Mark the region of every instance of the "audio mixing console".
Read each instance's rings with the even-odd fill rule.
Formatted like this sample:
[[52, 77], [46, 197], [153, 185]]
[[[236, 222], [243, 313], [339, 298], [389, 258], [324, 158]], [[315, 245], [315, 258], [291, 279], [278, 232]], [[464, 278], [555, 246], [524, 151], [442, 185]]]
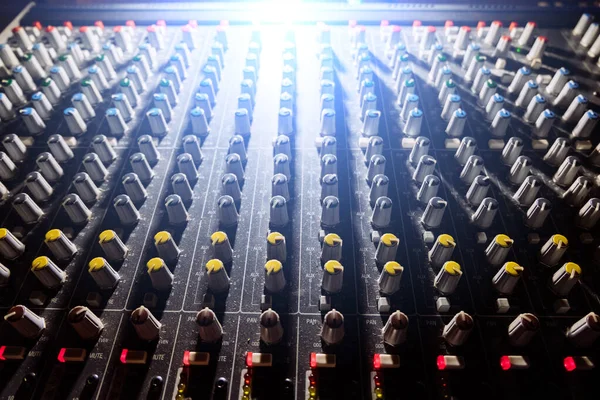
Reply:
[[0, 51], [1, 96], [0, 207], [0, 399], [499, 399], [599, 399], [600, 337], [600, 189], [599, 84], [600, 26], [591, 14], [565, 13], [562, 23], [513, 19], [515, 11], [480, 21], [467, 12], [408, 22], [401, 8], [392, 8], [376, 21], [361, 21], [361, 8], [343, 10], [352, 20], [290, 23], [292, 10], [280, 9], [284, 23], [241, 23], [226, 15], [206, 21], [197, 7], [177, 18], [149, 21], [141, 7], [124, 8], [122, 13], [91, 9], [34, 7], [4, 33]]

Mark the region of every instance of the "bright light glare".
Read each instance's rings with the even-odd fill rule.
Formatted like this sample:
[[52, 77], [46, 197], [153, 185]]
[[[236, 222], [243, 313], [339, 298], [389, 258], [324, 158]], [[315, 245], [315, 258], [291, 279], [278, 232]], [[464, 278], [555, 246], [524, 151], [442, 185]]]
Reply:
[[298, 20], [302, 20], [307, 16], [307, 8], [302, 4], [302, 0], [265, 0], [253, 3], [254, 20], [263, 23], [276, 23], [286, 25]]

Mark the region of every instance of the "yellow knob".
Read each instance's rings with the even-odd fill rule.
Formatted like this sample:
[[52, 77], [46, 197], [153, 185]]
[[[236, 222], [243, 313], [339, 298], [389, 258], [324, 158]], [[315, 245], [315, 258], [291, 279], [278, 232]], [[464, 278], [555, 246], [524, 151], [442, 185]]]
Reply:
[[504, 264], [504, 267], [507, 273], [513, 276], [518, 276], [523, 272], [524, 268], [517, 263], [515, 262], [509, 261]]
[[219, 244], [225, 242], [227, 239], [228, 238], [226, 233], [221, 231], [216, 231], [218, 232], [214, 232], [211, 236], [211, 241], [213, 245]]
[[49, 231], [48, 231], [45, 236], [45, 241], [48, 242], [52, 242], [57, 240], [61, 237], [61, 233], [63, 233], [58, 229], [53, 229]]
[[398, 244], [399, 240], [395, 235], [390, 233], [385, 233], [387, 234], [382, 235], [380, 239], [383, 244], [388, 247], [390, 247]]
[[328, 273], [333, 274], [340, 272], [342, 272], [344, 268], [343, 267], [339, 261], [335, 260], [330, 260], [325, 263], [324, 268]]
[[581, 275], [582, 271], [580, 266], [577, 264], [572, 262], [568, 262], [564, 264], [564, 267], [567, 273], [573, 276]]
[[35, 270], [40, 270], [47, 267], [50, 263], [50, 259], [48, 257], [44, 256], [40, 256], [35, 259], [32, 263], [32, 269]]
[[495, 237], [495, 240], [498, 245], [499, 245], [503, 247], [510, 247], [514, 242], [510, 237], [504, 234], [500, 234]]
[[99, 236], [100, 243], [106, 243], [111, 241], [114, 240], [117, 235], [116, 234], [113, 230], [106, 230], [102, 232], [101, 233]]
[[164, 243], [171, 239], [171, 235], [169, 232], [165, 231], [161, 231], [156, 234], [155, 233], [154, 240], [156, 245]]
[[402, 273], [403, 272], [403, 268], [398, 262], [392, 261], [388, 261], [384, 266], [384, 270], [390, 275], [397, 275]]
[[438, 236], [438, 240], [441, 245], [445, 247], [453, 247], [457, 244], [456, 243], [451, 235], [447, 234], [442, 234]]
[[165, 263], [164, 262], [161, 258], [157, 257], [151, 259], [147, 262], [147, 266], [148, 272], [153, 272], [165, 267]]
[[93, 259], [92, 259], [89, 264], [89, 270], [90, 272], [99, 270], [105, 267], [105, 265], [106, 261], [101, 257], [97, 257]]
[[557, 246], [562, 248], [568, 246], [568, 240], [565, 236], [558, 234], [556, 234], [552, 236], [552, 242]]
[[458, 275], [462, 273], [460, 265], [457, 262], [453, 261], [449, 261], [445, 263], [444, 263], [443, 267], [446, 271], [447, 272], [452, 275]]
[[285, 238], [281, 233], [277, 232], [272, 232], [267, 236], [267, 240], [270, 244], [274, 245], [279, 243], [285, 239]]
[[267, 274], [275, 273], [280, 271], [282, 268], [282, 264], [280, 261], [276, 260], [272, 259], [274, 260], [268, 260], [265, 265], [265, 269]]
[[0, 239], [2, 239], [10, 234], [10, 232], [5, 228], [0, 228]]
[[206, 269], [209, 274], [217, 272], [223, 268], [224, 268], [223, 262], [221, 260], [217, 259], [210, 259], [206, 264]]
[[342, 239], [339, 236], [339, 235], [332, 233], [328, 234], [324, 237], [324, 243], [328, 245], [329, 246], [334, 246], [338, 245], [342, 243]]

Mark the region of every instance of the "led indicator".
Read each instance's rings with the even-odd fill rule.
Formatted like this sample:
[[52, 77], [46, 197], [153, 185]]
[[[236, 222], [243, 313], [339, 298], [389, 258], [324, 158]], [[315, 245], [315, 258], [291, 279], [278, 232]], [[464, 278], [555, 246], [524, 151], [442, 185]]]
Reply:
[[59, 362], [64, 363], [66, 362], [65, 357], [66, 348], [61, 348], [60, 350], [57, 358]]
[[315, 354], [314, 352], [310, 354], [310, 367], [313, 369], [317, 367], [317, 361], [316, 352]]
[[573, 357], [569, 356], [564, 358], [563, 364], [567, 372], [571, 372], [575, 370], [577, 366], [576, 367], [576, 363]]
[[373, 360], [373, 365], [375, 370], [379, 370], [381, 367], [381, 358], [379, 354], [375, 354]]
[[376, 387], [380, 387], [381, 385], [381, 379], [379, 375], [380, 374], [375, 374], [373, 380], [374, 378], [374, 383]]
[[4, 345], [2, 346], [0, 346], [0, 361], [4, 361], [6, 360], [4, 356], [4, 353], [6, 349], [6, 346]]
[[252, 352], [248, 352], [246, 355], [246, 364], [248, 368], [252, 367], [253, 363], [253, 354]]
[[446, 367], [446, 363], [445, 358], [443, 355], [439, 355], [436, 362], [438, 370], [444, 370]]
[[507, 355], [500, 357], [500, 365], [503, 371], [504, 370], [509, 370], [512, 366], [509, 356], [505, 356]]
[[184, 351], [183, 360], [183, 364], [184, 366], [188, 366], [190, 365], [189, 360], [190, 356], [190, 352], [188, 351]]
[[128, 349], [123, 349], [120, 356], [120, 362], [123, 364], [127, 364], [127, 359]]

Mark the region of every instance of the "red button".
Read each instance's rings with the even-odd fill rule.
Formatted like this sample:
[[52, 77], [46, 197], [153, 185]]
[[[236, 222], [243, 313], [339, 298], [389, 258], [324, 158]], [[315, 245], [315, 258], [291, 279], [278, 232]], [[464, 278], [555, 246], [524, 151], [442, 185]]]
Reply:
[[508, 356], [502, 356], [500, 360], [500, 365], [503, 370], [508, 370], [512, 367], [510, 359]]
[[563, 363], [566, 370], [566, 371], [571, 372], [575, 370], [577, 366], [575, 361], [574, 358], [569, 356], [569, 357], [564, 358], [564, 359]]
[[437, 357], [436, 364], [438, 369], [440, 370], [444, 370], [446, 367], [445, 357], [442, 355], [441, 355]]
[[380, 354], [374, 354], [373, 363], [373, 365], [375, 370], [379, 370], [381, 367], [381, 363]]

